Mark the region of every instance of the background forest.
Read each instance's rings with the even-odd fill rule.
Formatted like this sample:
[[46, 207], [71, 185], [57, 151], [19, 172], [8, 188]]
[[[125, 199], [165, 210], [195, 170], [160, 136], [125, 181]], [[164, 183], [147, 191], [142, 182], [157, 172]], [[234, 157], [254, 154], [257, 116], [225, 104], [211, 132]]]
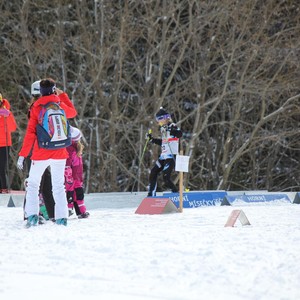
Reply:
[[16, 163], [27, 124], [27, 108], [31, 98], [30, 91], [31, 83], [45, 77], [51, 77], [58, 81], [58, 86], [67, 92], [78, 110], [78, 116], [70, 122], [81, 129], [84, 136], [85, 150], [84, 155], [86, 192], [146, 191], [149, 172], [160, 150], [154, 145], [148, 145], [144, 157], [140, 160], [146, 140], [144, 135], [151, 127], [154, 136], [159, 133], [153, 117], [162, 105], [170, 114], [184, 132], [180, 147], [190, 157], [190, 172], [185, 175], [185, 186], [193, 190], [209, 190], [214, 189], [237, 190], [264, 189], [272, 191], [299, 191], [300, 182], [299, 161], [300, 31], [299, 4], [297, 0], [119, 0], [12, 0], [0, 2], [0, 91], [10, 102], [19, 127], [18, 131], [13, 134], [14, 144], [11, 150], [10, 175], [12, 188], [19, 189], [26, 175], [17, 170]]

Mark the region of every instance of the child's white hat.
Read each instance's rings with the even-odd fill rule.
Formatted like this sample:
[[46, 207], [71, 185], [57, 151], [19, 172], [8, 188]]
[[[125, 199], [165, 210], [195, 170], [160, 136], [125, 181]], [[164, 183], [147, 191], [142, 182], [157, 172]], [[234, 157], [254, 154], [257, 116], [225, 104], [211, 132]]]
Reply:
[[71, 137], [72, 141], [79, 141], [82, 135], [80, 130], [78, 128], [71, 126], [70, 127], [71, 133]]

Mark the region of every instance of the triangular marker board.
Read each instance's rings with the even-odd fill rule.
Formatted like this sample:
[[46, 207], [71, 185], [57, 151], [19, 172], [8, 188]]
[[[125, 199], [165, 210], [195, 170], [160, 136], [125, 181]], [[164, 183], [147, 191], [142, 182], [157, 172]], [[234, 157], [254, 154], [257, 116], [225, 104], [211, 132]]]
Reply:
[[178, 210], [174, 203], [168, 198], [162, 198], [148, 197], [143, 199], [143, 200], [135, 212], [137, 214], [162, 214], [169, 213], [178, 212]]
[[10, 196], [7, 206], [8, 207], [15, 207], [15, 205], [13, 201], [12, 196]]
[[243, 226], [246, 225], [251, 225], [248, 219], [245, 214], [242, 210], [233, 210], [230, 215], [225, 225], [225, 227], [234, 227], [234, 226], [236, 222], [238, 218], [239, 220]]
[[226, 194], [221, 203], [221, 206], [225, 206], [226, 205], [230, 206], [231, 205], [228, 198], [229, 198]]
[[298, 204], [300, 204], [300, 193], [298, 193], [300, 192], [296, 193], [293, 203]]

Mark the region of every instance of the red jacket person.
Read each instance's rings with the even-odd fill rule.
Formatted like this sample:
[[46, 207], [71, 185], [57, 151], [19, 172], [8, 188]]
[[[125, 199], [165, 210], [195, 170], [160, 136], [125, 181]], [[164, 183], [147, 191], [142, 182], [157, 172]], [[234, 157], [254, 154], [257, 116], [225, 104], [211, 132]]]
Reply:
[[25, 210], [27, 217], [27, 227], [38, 224], [39, 202], [38, 194], [42, 175], [46, 168], [50, 166], [51, 172], [52, 188], [53, 196], [55, 203], [55, 219], [57, 224], [67, 225], [68, 210], [64, 184], [64, 173], [65, 165], [68, 154], [66, 148], [52, 149], [43, 148], [39, 145], [37, 137], [37, 124], [38, 126], [41, 111], [46, 104], [51, 103], [57, 103], [64, 111], [67, 118], [74, 118], [77, 114], [76, 109], [67, 94], [56, 88], [54, 80], [49, 78], [40, 81], [40, 92], [42, 96], [33, 105], [30, 112], [30, 117], [21, 151], [19, 153], [18, 168], [23, 170], [23, 165], [24, 157], [28, 157], [33, 144], [33, 149], [31, 159], [32, 161], [28, 180]]
[[12, 144], [11, 133], [15, 131], [17, 127], [15, 119], [12, 112], [10, 110], [10, 105], [9, 101], [3, 98], [0, 92], [0, 193], [8, 193], [9, 177], [7, 181], [7, 172], [6, 168], [8, 163], [10, 148]]

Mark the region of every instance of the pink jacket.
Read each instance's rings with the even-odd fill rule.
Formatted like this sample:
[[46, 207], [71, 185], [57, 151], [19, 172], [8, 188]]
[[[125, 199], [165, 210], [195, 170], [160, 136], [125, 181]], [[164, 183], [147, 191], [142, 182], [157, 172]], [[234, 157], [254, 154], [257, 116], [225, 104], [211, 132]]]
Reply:
[[69, 155], [66, 162], [66, 167], [70, 167], [72, 170], [73, 184], [66, 184], [66, 190], [69, 191], [76, 189], [74, 188], [82, 187], [83, 185], [83, 167], [82, 156], [79, 157], [77, 154], [77, 143], [73, 141], [71, 145], [67, 147], [67, 151]]

